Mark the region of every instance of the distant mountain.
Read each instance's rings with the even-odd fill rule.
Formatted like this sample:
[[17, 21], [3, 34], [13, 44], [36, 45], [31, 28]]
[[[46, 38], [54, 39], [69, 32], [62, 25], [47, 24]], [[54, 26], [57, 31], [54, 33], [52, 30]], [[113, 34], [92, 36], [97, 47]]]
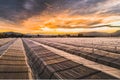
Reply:
[[19, 37], [23, 36], [23, 34], [14, 32], [3, 32], [1, 33], [0, 34], [1, 39], [2, 38], [13, 37]]
[[3, 32], [3, 34], [10, 35], [24, 35], [22, 33], [12, 32]]
[[83, 33], [82, 32], [83, 36], [90, 37], [108, 37], [112, 35], [108, 33], [98, 32], [85, 32], [87, 33]]
[[0, 34], [0, 38], [4, 38], [13, 37], [26, 37], [30, 36], [25, 34], [14, 32], [3, 32], [1, 33]]
[[117, 31], [113, 33], [109, 33], [99, 32], [90, 32], [82, 33], [83, 36], [90, 37], [120, 37], [120, 30]]
[[4, 32], [0, 33], [0, 38], [10, 38], [8, 37], [12, 38], [25, 37], [47, 37], [47, 35], [34, 34], [24, 34], [16, 32]]
[[36, 34], [25, 34], [14, 32], [4, 32], [0, 33], [0, 38], [4, 38], [13, 37], [37, 37], [35, 38], [40, 37], [120, 37], [120, 30], [118, 31], [117, 31], [113, 33], [109, 33], [97, 32], [88, 32], [80, 33], [77, 35], [65, 34], [67, 35], [50, 35]]
[[120, 37], [120, 30], [116, 31], [116, 32], [111, 35], [113, 36]]

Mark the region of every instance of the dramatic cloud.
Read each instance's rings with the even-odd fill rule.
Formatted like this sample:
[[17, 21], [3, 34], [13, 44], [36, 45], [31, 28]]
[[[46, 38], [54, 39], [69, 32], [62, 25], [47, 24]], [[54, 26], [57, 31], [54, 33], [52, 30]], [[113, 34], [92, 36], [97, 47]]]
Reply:
[[109, 32], [113, 32], [117, 30], [120, 30], [119, 25], [120, 27], [120, 0], [7, 0], [9, 1], [4, 0], [0, 0], [0, 15], [2, 22], [0, 22], [1, 23], [5, 20], [2, 19], [4, 19], [11, 22], [9, 22], [4, 21], [8, 24], [14, 23], [14, 27], [10, 27], [6, 25], [6, 26], [0, 27], [0, 29], [5, 29], [9, 27], [11, 30], [12, 31], [20, 29], [20, 26], [22, 26], [22, 28], [24, 32], [33, 33], [49, 33], [50, 30], [53, 33], [58, 33], [55, 31], [61, 31], [61, 30], [65, 32], [74, 32], [72, 31], [78, 32], [84, 31], [95, 31], [93, 30], [100, 31], [106, 28], [105, 32]]

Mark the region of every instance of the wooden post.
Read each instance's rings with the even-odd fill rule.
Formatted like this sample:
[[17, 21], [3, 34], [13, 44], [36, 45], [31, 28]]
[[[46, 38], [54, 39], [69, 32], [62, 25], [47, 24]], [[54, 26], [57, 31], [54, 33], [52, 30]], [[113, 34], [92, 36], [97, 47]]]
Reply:
[[95, 49], [93, 42], [92, 44], [92, 52], [94, 55], [94, 47]]
[[117, 52], [117, 46], [115, 46], [115, 52]]

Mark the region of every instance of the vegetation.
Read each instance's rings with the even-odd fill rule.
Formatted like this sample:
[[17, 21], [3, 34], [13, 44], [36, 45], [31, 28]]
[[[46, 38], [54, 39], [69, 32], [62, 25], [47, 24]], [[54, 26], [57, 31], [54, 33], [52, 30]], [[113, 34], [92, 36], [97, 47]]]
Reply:
[[120, 35], [120, 31], [118, 31], [113, 33], [109, 33], [95, 32], [89, 32], [83, 33], [73, 34], [75, 35], [71, 34], [57, 35], [48, 35], [36, 34], [32, 35], [34, 34], [25, 34], [13, 32], [6, 32], [0, 33], [0, 38], [10, 38], [8, 37], [15, 38], [21, 37], [32, 38], [38, 38], [43, 37], [41, 38], [48, 37], [119, 37]]

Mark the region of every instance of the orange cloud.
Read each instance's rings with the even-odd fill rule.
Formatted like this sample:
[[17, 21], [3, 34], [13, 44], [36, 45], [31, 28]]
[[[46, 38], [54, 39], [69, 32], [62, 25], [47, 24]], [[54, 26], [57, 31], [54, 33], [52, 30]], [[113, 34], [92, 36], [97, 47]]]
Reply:
[[[20, 22], [22, 23], [16, 24], [12, 24], [8, 22], [7, 22], [2, 26], [5, 26], [5, 28], [4, 30], [1, 26], [0, 28], [2, 28], [1, 32], [3, 31], [7, 31], [7, 30], [11, 31], [15, 31], [25, 33], [33, 33], [50, 34], [61, 34], [72, 33], [87, 32], [96, 31], [103, 32], [107, 32], [111, 33], [116, 31], [119, 30], [120, 30], [120, 28], [112, 27], [114, 28], [107, 27], [106, 29], [106, 26], [99, 27], [99, 25], [109, 25], [113, 24], [112, 22], [120, 21], [120, 17], [117, 16], [119, 15], [106, 15], [108, 14], [102, 15], [94, 14], [86, 15], [82, 16], [84, 15], [71, 15], [69, 14], [69, 10], [67, 10], [65, 11], [53, 13], [43, 12], [42, 14], [35, 16], [29, 18], [23, 21]], [[2, 25], [2, 21], [1, 23], [0, 25]]]
[[48, 14], [44, 13], [40, 15], [36, 16], [34, 16], [24, 21], [23, 21], [22, 25], [27, 27], [29, 28], [33, 27], [32, 28], [36, 27], [36, 26], [40, 28], [42, 27], [57, 28], [77, 28], [75, 27], [80, 28], [88, 28], [92, 26], [93, 25], [102, 23], [102, 18], [104, 17], [93, 15], [88, 15], [84, 16], [80, 15], [76, 15], [72, 16], [74, 15], [69, 15], [69, 13], [67, 12], [59, 12], [61, 13], [52, 14]]

